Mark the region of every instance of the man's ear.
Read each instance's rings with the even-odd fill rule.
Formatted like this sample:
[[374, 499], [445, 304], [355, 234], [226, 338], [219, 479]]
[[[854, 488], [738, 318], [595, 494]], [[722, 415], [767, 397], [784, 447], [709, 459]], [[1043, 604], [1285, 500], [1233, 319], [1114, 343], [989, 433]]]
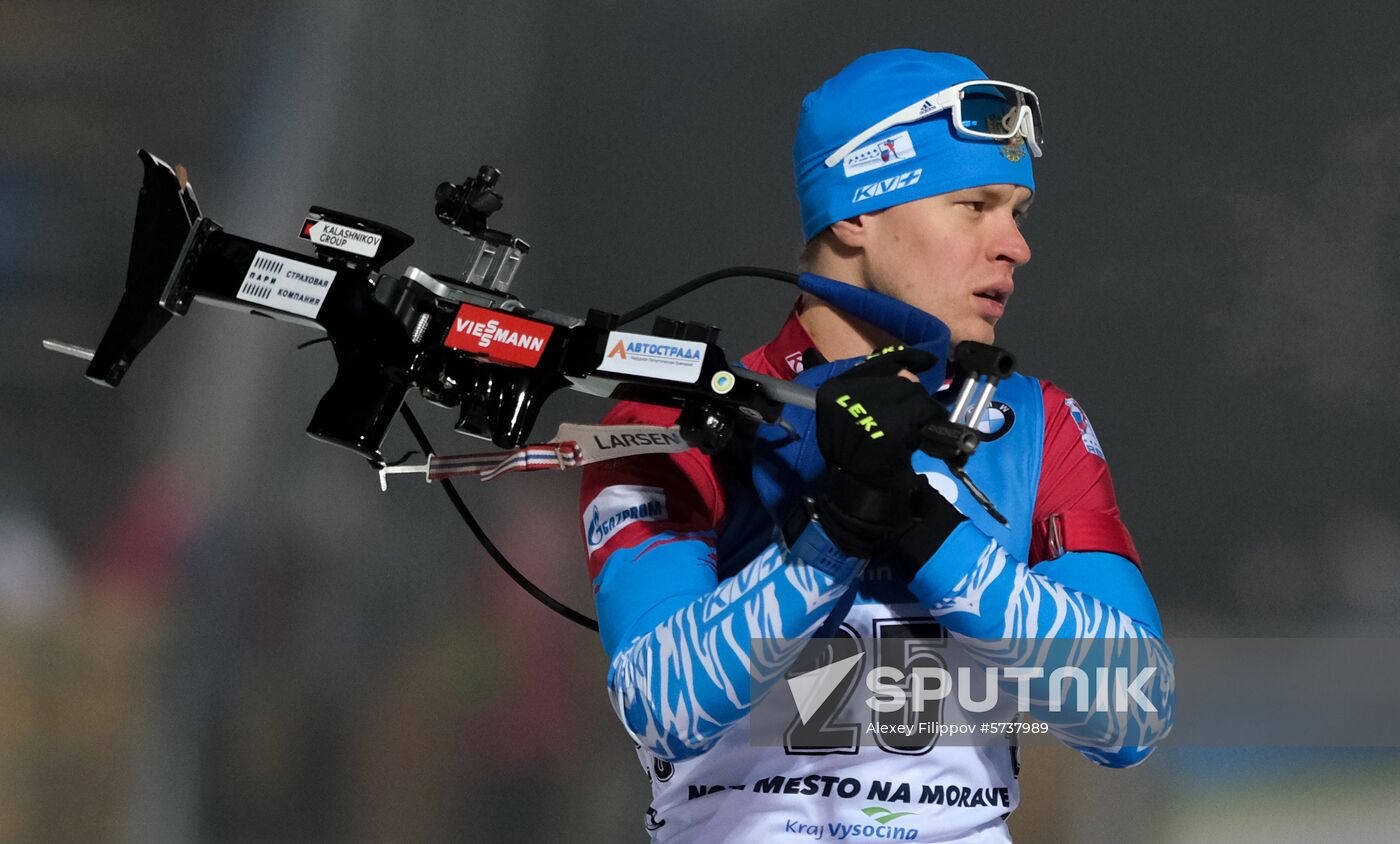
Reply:
[[828, 230], [838, 245], [852, 250], [864, 248], [868, 244], [870, 216], [865, 214], [832, 223]]

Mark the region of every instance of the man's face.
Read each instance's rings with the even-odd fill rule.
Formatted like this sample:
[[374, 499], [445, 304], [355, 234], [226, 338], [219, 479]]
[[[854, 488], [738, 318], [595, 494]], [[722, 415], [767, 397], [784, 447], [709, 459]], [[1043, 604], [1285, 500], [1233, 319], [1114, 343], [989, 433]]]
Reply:
[[996, 323], [1004, 313], [1012, 292], [1014, 269], [1030, 260], [1031, 251], [1019, 228], [1019, 219], [1031, 205], [1031, 192], [1025, 187], [1004, 184], [972, 188], [934, 196], [880, 210], [863, 218], [867, 231], [863, 259], [866, 283], [871, 288], [937, 316], [948, 325], [954, 343], [969, 340], [993, 342]]

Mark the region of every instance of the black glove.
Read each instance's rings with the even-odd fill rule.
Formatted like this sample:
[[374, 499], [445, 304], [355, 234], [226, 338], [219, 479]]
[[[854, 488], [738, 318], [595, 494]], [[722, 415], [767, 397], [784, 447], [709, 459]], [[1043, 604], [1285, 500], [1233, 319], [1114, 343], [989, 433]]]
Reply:
[[916, 373], [931, 368], [938, 358], [923, 350], [895, 347], [822, 384], [816, 397], [816, 426], [818, 446], [828, 466], [827, 486], [814, 503], [817, 515], [831, 540], [845, 553], [868, 558], [877, 553], [908, 579], [964, 518], [912, 470], [911, 459], [923, 427], [945, 412], [922, 385], [897, 375], [904, 368]]

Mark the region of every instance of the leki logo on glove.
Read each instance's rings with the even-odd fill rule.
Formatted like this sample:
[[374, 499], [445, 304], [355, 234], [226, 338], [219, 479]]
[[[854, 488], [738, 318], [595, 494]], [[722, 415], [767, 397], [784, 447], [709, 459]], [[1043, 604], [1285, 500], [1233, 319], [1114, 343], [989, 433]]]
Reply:
[[884, 432], [878, 429], [878, 423], [858, 401], [852, 402], [851, 394], [845, 394], [836, 399], [837, 405], [847, 410], [849, 414], [857, 420], [856, 425], [869, 434], [871, 439], [878, 439], [884, 437]]
[[483, 354], [492, 361], [532, 367], [538, 363], [544, 348], [553, 331], [552, 326], [463, 303], [456, 316], [452, 328], [444, 342], [446, 346], [464, 351]]

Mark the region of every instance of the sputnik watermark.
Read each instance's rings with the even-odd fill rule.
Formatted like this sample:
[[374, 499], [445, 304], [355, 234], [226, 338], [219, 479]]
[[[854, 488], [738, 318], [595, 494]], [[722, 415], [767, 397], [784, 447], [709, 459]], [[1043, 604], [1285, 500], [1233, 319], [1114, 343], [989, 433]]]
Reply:
[[[1173, 720], [1170, 704], [1174, 673], [1169, 652], [1135, 639], [974, 640], [949, 638], [936, 621], [920, 619], [875, 619], [869, 636], [843, 635], [807, 640], [798, 659], [779, 675], [778, 694], [766, 694], [751, 713], [750, 741], [761, 746], [783, 746], [793, 753], [856, 752], [861, 745], [873, 745], [895, 753], [920, 753], [938, 744], [994, 746], [1069, 732], [1112, 738], [1162, 735]], [[754, 640], [751, 653], [760, 657], [784, 652], [770, 640]], [[772, 684], [776, 673], [770, 664], [750, 673], [755, 682]]]
[[[961, 710], [974, 713], [988, 712], [1000, 707], [1004, 681], [1014, 682], [1015, 710], [1030, 713], [1033, 700], [1031, 682], [1047, 677], [1044, 667], [984, 667], [981, 699], [972, 681], [973, 666], [959, 666], [955, 674], [940, 666], [916, 666], [907, 673], [893, 666], [879, 666], [868, 671], [864, 684], [872, 694], [863, 700], [872, 711], [883, 713], [910, 711], [921, 713], [954, 696]], [[1157, 709], [1144, 690], [1158, 670], [1155, 666], [1142, 667], [1129, 682], [1129, 668], [1096, 667], [1092, 683], [1089, 672], [1075, 666], [1061, 666], [1049, 672], [1046, 706], [1050, 712], [1063, 712], [1068, 702], [1072, 712], [1129, 712], [1135, 706], [1141, 712], [1156, 713]], [[810, 722], [860, 658], [851, 657], [787, 679], [801, 722]]]
[[[981, 699], [977, 699], [972, 681], [973, 666], [961, 666], [956, 669], [957, 682], [947, 669], [939, 666], [916, 666], [906, 673], [892, 666], [879, 666], [868, 671], [865, 687], [873, 693], [864, 701], [875, 712], [888, 713], [910, 709], [917, 714], [955, 694], [958, 705], [965, 711], [978, 713], [991, 711], [999, 706], [1004, 680], [1016, 683], [1014, 698], [1017, 712], [1030, 712], [1032, 701], [1031, 682], [1047, 676], [1044, 667], [983, 667], [985, 682]], [[1158, 669], [1154, 666], [1143, 667], [1129, 682], [1129, 668], [1096, 667], [1092, 684], [1088, 672], [1076, 666], [1060, 666], [1049, 673], [1048, 709], [1052, 712], [1064, 711], [1067, 695], [1073, 688], [1074, 694], [1070, 712], [1128, 712], [1135, 706], [1142, 712], [1156, 713], [1157, 709], [1144, 691]], [[833, 665], [809, 673], [829, 672]], [[789, 685], [801, 678], [789, 678]]]

